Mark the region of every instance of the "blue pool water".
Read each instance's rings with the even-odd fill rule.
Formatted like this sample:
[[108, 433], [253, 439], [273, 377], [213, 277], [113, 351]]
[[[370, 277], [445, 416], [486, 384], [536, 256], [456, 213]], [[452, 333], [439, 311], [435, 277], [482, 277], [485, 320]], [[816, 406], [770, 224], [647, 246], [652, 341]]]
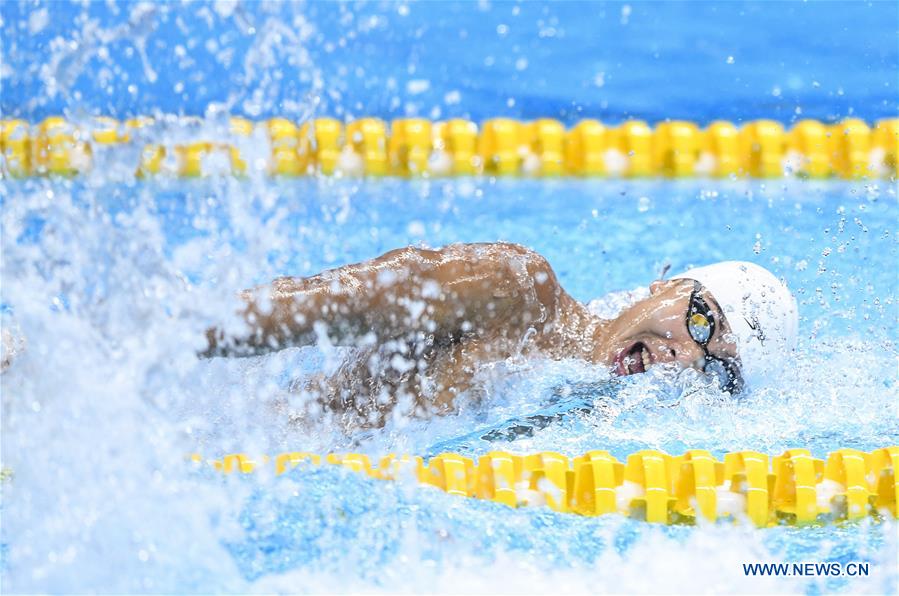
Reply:
[[[473, 455], [497, 448], [525, 452], [555, 450], [572, 456], [597, 447], [622, 458], [638, 449], [778, 452], [803, 445], [819, 457], [838, 447], [874, 448], [899, 442], [896, 384], [897, 197], [892, 181], [828, 182], [781, 181], [459, 180], [134, 180], [130, 170], [103, 168], [74, 180], [0, 180], [3, 323], [26, 338], [27, 348], [2, 377], [2, 463], [15, 473], [3, 486], [0, 567], [3, 592], [499, 591], [896, 593], [898, 543], [896, 522], [758, 530], [742, 526], [657, 527], [615, 516], [588, 519], [539, 509], [513, 510], [403, 483], [381, 483], [337, 469], [298, 469], [287, 476], [220, 477], [192, 470], [184, 454], [269, 453], [284, 450], [426, 453], [442, 447]], [[457, 4], [271, 5], [216, 3], [191, 6], [3, 3], [0, 110], [36, 121], [48, 113], [129, 115], [156, 111], [211, 114], [209, 103], [252, 117], [285, 114], [465, 115], [646, 117], [826, 119], [855, 114], [872, 119], [896, 113], [896, 7], [891, 4], [691, 4]], [[568, 416], [529, 437], [485, 445], [468, 434], [541, 409], [560, 387], [601, 385], [608, 372], [577, 361], [508, 361], [481, 370], [489, 400], [433, 421], [392, 420], [383, 430], [348, 436], [327, 425], [291, 426], [274, 404], [293, 405], [292, 381], [337, 365], [343, 350], [323, 345], [245, 359], [197, 360], [206, 327], [231, 313], [233, 291], [285, 274], [305, 275], [406, 245], [493, 240], [520, 242], [545, 254], [571, 295], [613, 313], [625, 292], [645, 286], [668, 263], [675, 269], [723, 259], [752, 259], [785, 278], [800, 302], [800, 350], [787, 372], [739, 399], [729, 399], [690, 376], [654, 372], [630, 379], [614, 399], [592, 413]], [[867, 578], [744, 578], [743, 562], [870, 561]], [[459, 54], [445, 51], [458, 36]], [[62, 69], [45, 77], [47, 63]]]
[[573, 2], [555, 3], [471, 2], [267, 3], [222, 1], [182, 7], [176, 4], [6, 1], [2, 6], [3, 90], [0, 107], [4, 113], [37, 118], [61, 112], [134, 116], [160, 112], [197, 115], [224, 110], [253, 117], [328, 115], [396, 117], [414, 115], [436, 118], [557, 117], [569, 122], [588, 116], [614, 122], [630, 116], [653, 122], [667, 118], [746, 120], [765, 117], [788, 122], [804, 117], [831, 120], [853, 114], [872, 120], [896, 115], [898, 51], [895, 41], [899, 9], [891, 2], [791, 2]]

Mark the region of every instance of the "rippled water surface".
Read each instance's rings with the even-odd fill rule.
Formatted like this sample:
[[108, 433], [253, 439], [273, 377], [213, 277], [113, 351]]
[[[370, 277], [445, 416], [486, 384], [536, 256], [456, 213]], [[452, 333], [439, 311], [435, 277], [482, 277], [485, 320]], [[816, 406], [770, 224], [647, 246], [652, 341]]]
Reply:
[[[896, 381], [897, 197], [892, 181], [390, 180], [229, 178], [136, 180], [122, 155], [112, 155], [89, 175], [70, 180], [0, 180], [0, 294], [3, 326], [25, 340], [25, 348], [0, 379], [2, 391], [2, 463], [14, 476], [2, 484], [0, 563], [3, 592], [417, 591], [828, 592], [896, 593], [899, 578], [896, 522], [759, 530], [741, 526], [656, 527], [615, 516], [587, 518], [458, 498], [412, 484], [379, 482], [335, 468], [299, 468], [287, 475], [218, 476], [190, 467], [185, 454], [272, 453], [283, 450], [431, 453], [445, 448], [476, 456], [489, 450], [581, 452], [605, 448], [621, 459], [638, 449], [780, 452], [801, 445], [820, 457], [839, 447], [870, 449], [899, 442]], [[827, 120], [855, 114], [872, 120], [895, 112], [895, 6], [889, 3], [797, 5], [537, 4], [258, 4], [134, 5], [4, 3], [2, 9], [1, 110], [35, 121], [48, 114], [126, 116], [154, 111], [205, 115], [213, 127], [224, 112], [248, 116], [373, 115], [576, 117], [773, 117], [787, 123], [806, 114]], [[784, 374], [734, 400], [692, 378], [656, 371], [630, 379], [611, 397], [599, 398], [607, 371], [576, 361], [510, 360], [481, 369], [489, 400], [434, 421], [393, 419], [383, 430], [347, 436], [328, 424], [299, 428], [287, 422], [283, 409], [296, 406], [290, 384], [340, 363], [344, 349], [322, 345], [244, 359], [197, 359], [206, 327], [232, 316], [235, 291], [283, 275], [302, 275], [369, 258], [398, 246], [498, 240], [520, 242], [546, 255], [568, 292], [601, 312], [615, 313], [625, 293], [645, 287], [667, 263], [675, 270], [723, 259], [754, 260], [786, 279], [800, 303], [800, 350]], [[598, 404], [591, 413], [574, 413], [527, 437], [488, 444], [471, 433], [544, 408], [561, 391], [579, 391]], [[870, 561], [867, 578], [745, 578], [742, 562]]]
[[[611, 590], [744, 586], [739, 562], [762, 560], [871, 560], [877, 573], [852, 587], [879, 591], [896, 584], [894, 523], [760, 531], [733, 527], [656, 528], [618, 518], [586, 519], [539, 510], [515, 511], [401, 484], [380, 483], [337, 470], [297, 470], [286, 478], [198, 476], [184, 461], [185, 453], [270, 452], [288, 449], [423, 453], [446, 448], [474, 455], [496, 448], [527, 452], [546, 449], [574, 455], [599, 447], [623, 458], [633, 450], [707, 448], [717, 455], [745, 447], [775, 454], [790, 446], [808, 446], [817, 457], [839, 447], [873, 448], [896, 442], [895, 195], [890, 185], [735, 182], [315, 181], [284, 182], [217, 181], [110, 184], [89, 180], [8, 182], [3, 207], [3, 294], [7, 315], [27, 340], [27, 348], [3, 377], [4, 462], [16, 475], [4, 488], [4, 573], [13, 588], [75, 589], [104, 586], [122, 590], [279, 589], [360, 586], [494, 589], [496, 579], [473, 570], [507, 566], [516, 571], [510, 590], [598, 581]], [[676, 269], [707, 261], [744, 257], [769, 266], [795, 289], [801, 305], [800, 353], [785, 374], [736, 401], [692, 380], [651, 373], [631, 380], [597, 411], [567, 417], [527, 438], [490, 444], [468, 438], [471, 431], [539, 410], [560, 387], [602, 383], [607, 373], [579, 362], [506, 362], [487, 370], [488, 403], [432, 422], [394, 420], [384, 431], [348, 437], [326, 426], [296, 431], [272, 405], [288, 398], [291, 380], [330, 366], [342, 356], [337, 348], [302, 348], [250, 359], [197, 360], [205, 326], [231, 312], [233, 291], [285, 273], [303, 275], [407, 244], [478, 240], [486, 237], [521, 242], [547, 255], [565, 286], [582, 301], [640, 287], [668, 262]], [[720, 565], [697, 577], [712, 553], [721, 553]], [[614, 309], [616, 293], [593, 306]], [[459, 572], [462, 584], [439, 584]], [[637, 562], [656, 571], [647, 577]]]

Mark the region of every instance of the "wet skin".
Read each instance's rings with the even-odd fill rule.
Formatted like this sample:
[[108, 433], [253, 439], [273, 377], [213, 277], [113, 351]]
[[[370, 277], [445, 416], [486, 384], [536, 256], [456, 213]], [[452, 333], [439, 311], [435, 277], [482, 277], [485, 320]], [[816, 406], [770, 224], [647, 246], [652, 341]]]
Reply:
[[[350, 426], [379, 426], [390, 412], [421, 416], [452, 411], [457, 394], [476, 389], [472, 381], [478, 365], [520, 355], [538, 354], [552, 359], [575, 358], [610, 367], [614, 375], [633, 375], [659, 363], [677, 363], [684, 367], [701, 367], [703, 350], [691, 337], [684, 322], [694, 284], [691, 280], [653, 281], [649, 297], [634, 304], [611, 320], [597, 318], [563, 289], [544, 257], [520, 245], [505, 243], [453, 244], [437, 250], [408, 248], [391, 251], [376, 259], [331, 270], [306, 278], [285, 277], [240, 294], [245, 306], [241, 311], [250, 331], [244, 335], [228, 336], [216, 329], [209, 330], [207, 356], [259, 354], [288, 347], [314, 344], [321, 333], [334, 344], [357, 346], [353, 356], [332, 377], [309, 380], [303, 388], [317, 396], [316, 406], [337, 413], [357, 414]], [[712, 308], [718, 326], [708, 345], [709, 353], [720, 358], [736, 359], [735, 345], [726, 339], [729, 331], [725, 317], [707, 291], [700, 294]]]

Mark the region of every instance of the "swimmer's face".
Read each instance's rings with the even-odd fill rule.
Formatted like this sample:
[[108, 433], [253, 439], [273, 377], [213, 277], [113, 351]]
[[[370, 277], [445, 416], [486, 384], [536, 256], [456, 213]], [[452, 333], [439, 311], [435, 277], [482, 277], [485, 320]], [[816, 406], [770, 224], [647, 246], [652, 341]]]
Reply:
[[687, 316], [692, 304], [707, 305], [709, 318], [714, 321], [714, 327], [705, 347], [709, 355], [735, 367], [737, 363], [736, 344], [729, 339], [730, 329], [720, 307], [708, 291], [690, 280], [679, 279], [668, 281], [656, 281], [650, 287], [651, 295], [628, 308], [609, 324], [603, 347], [598, 348], [602, 353], [600, 360], [606, 362], [618, 376], [624, 376], [643, 372], [651, 366], [666, 363], [676, 363], [683, 367], [691, 367], [701, 371], [707, 363], [706, 354], [701, 345], [687, 329]]

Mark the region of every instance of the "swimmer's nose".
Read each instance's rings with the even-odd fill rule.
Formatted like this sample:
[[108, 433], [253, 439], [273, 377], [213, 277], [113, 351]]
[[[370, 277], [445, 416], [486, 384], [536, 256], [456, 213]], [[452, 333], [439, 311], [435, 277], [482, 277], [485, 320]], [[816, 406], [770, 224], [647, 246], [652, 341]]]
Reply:
[[695, 367], [704, 355], [701, 349], [693, 340], [681, 341], [673, 339], [668, 340], [661, 340], [658, 345], [652, 347], [655, 357], [655, 361], [661, 363], [671, 363], [676, 362], [685, 367]]

